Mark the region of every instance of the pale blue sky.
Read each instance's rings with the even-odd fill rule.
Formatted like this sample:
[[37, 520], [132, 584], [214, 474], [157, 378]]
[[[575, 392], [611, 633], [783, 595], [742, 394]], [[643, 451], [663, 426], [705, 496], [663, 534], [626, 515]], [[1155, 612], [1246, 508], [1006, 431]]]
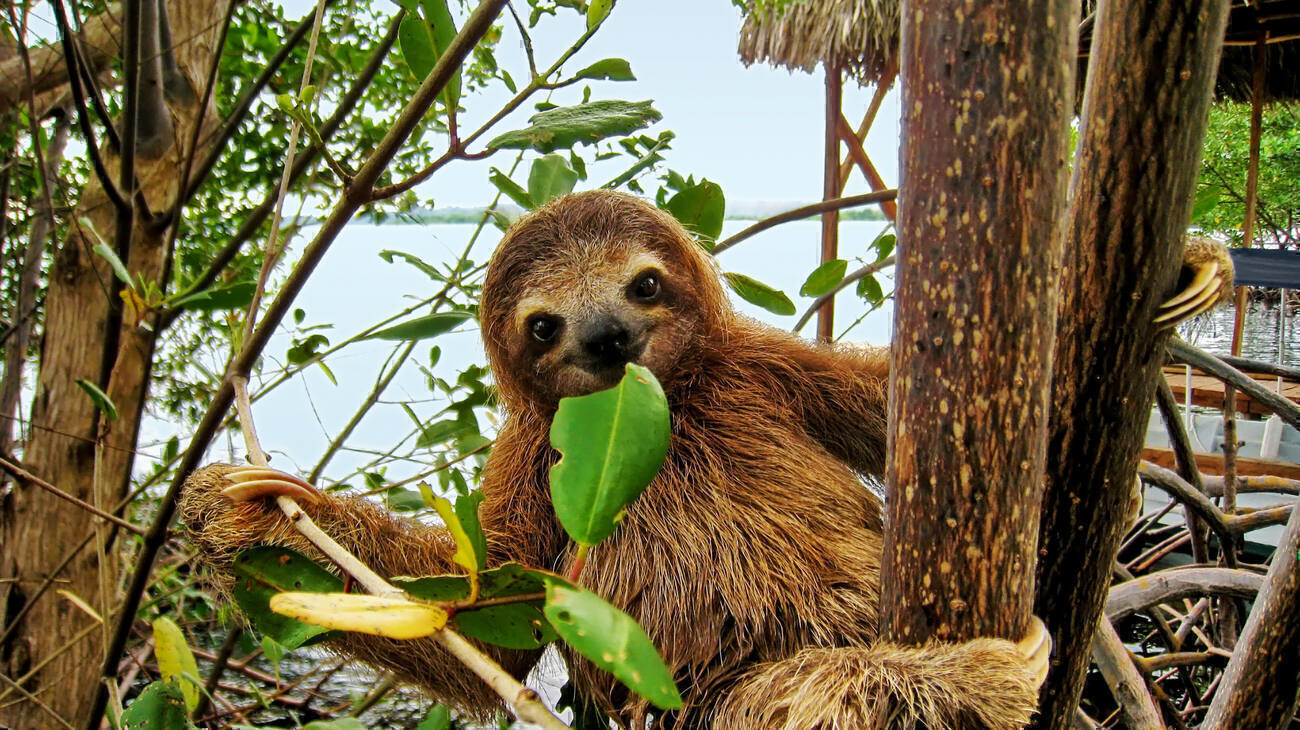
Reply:
[[[566, 67], [571, 72], [606, 57], [626, 58], [638, 80], [634, 82], [593, 82], [593, 98], [652, 99], [665, 118], [649, 132], [670, 129], [678, 133], [666, 163], [673, 168], [717, 181], [731, 201], [808, 201], [821, 199], [824, 77], [820, 69], [814, 74], [786, 71], [762, 63], [746, 69], [735, 52], [742, 16], [728, 0], [620, 0], [600, 31]], [[442, 206], [481, 205], [496, 192], [487, 181], [487, 164], [462, 163], [446, 168], [420, 190]], [[888, 183], [897, 182], [897, 92], [884, 104], [866, 149]], [[547, 64], [584, 30], [584, 18], [563, 8], [557, 17], [545, 17], [532, 32], [539, 65]], [[515, 25], [507, 20], [497, 59], [518, 80], [526, 79], [526, 65]], [[480, 98], [467, 99], [462, 127], [474, 128], [494, 112], [508, 93], [499, 84]], [[856, 127], [869, 101], [869, 92], [848, 81], [844, 95], [845, 114]], [[500, 131], [524, 125], [533, 109], [529, 103], [499, 125]], [[558, 92], [553, 101], [562, 104], [578, 103], [583, 88], [579, 85]], [[292, 17], [307, 13], [312, 3], [295, 0], [286, 3]], [[852, 174], [849, 192], [867, 191], [858, 173]], [[505, 154], [494, 157], [490, 164], [507, 165]], [[605, 180], [594, 170], [589, 185]]]

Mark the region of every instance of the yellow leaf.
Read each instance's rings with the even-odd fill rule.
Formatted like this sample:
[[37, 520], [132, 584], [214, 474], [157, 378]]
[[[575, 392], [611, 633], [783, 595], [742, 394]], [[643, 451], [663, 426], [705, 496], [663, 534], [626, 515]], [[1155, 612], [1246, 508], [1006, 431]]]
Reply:
[[452, 503], [447, 499], [440, 497], [434, 497], [431, 504], [443, 520], [455, 543], [457, 549], [453, 557], [454, 562], [464, 568], [472, 575], [477, 575], [478, 562], [474, 546], [456, 514]]
[[428, 636], [440, 630], [446, 625], [448, 618], [446, 611], [432, 605], [413, 602], [402, 598], [390, 598], [359, 594], [286, 592], [273, 596], [269, 604], [272, 611], [308, 623], [332, 629], [357, 632], [397, 639], [410, 639]]
[[168, 617], [161, 617], [153, 621], [155, 652], [160, 671], [166, 680], [175, 679], [180, 688], [187, 708], [191, 712], [197, 707], [200, 697], [199, 689], [196, 683], [199, 677], [196, 661], [179, 626]]

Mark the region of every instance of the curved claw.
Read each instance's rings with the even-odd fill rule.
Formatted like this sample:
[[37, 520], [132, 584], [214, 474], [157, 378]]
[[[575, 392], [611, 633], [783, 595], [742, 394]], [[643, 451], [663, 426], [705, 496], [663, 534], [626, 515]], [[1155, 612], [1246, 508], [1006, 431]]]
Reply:
[[1041, 687], [1048, 673], [1052, 642], [1051, 637], [1042, 621], [1037, 616], [1031, 616], [1031, 621], [1027, 635], [1018, 642], [1017, 646], [1021, 654], [1025, 658], [1027, 667], [1034, 678], [1037, 687]]
[[1209, 261], [1195, 269], [1195, 274], [1190, 284], [1176, 295], [1162, 303], [1159, 308], [1160, 314], [1154, 319], [1154, 323], [1172, 326], [1183, 320], [1209, 309], [1217, 299], [1224, 283], [1223, 278], [1220, 273], [1220, 264], [1216, 261]]
[[233, 484], [222, 490], [222, 494], [234, 501], [247, 501], [271, 497], [286, 496], [305, 503], [316, 503], [321, 501], [322, 495], [313, 485], [297, 476], [266, 467], [254, 466], [235, 467], [224, 476]]

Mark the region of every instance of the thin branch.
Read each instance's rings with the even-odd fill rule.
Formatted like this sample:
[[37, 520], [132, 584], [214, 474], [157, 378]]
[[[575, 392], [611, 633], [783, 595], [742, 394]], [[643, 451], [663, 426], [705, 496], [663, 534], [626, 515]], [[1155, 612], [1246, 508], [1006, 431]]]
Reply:
[[[172, 217], [178, 216], [180, 208], [189, 201], [205, 181], [220, 159], [227, 151], [227, 145], [246, 118], [251, 107], [312, 27], [313, 11], [301, 20], [276, 53], [268, 62], [266, 67], [241, 95], [214, 138], [207, 155], [189, 180], [183, 194], [178, 197], [172, 212]], [[349, 105], [341, 105], [340, 108], [350, 109]], [[364, 71], [360, 77], [365, 77]], [[387, 53], [386, 47], [383, 54]]]
[[448, 149], [443, 155], [420, 171], [402, 181], [372, 190], [371, 201], [385, 199], [401, 193], [426, 180], [439, 169], [456, 157], [479, 159], [496, 151], [489, 149], [480, 154], [467, 154], [463, 152], [475, 141], [498, 122], [513, 111], [539, 89], [546, 88], [544, 79], [557, 72], [565, 62], [580, 50], [601, 26], [589, 28], [540, 76], [534, 76], [528, 85], [511, 99], [496, 113], [467, 138], [458, 142], [453, 137]]
[[896, 257], [892, 255], [878, 261], [864, 266], [845, 276], [843, 280], [830, 291], [816, 298], [792, 328], [792, 332], [799, 332], [816, 313], [825, 302], [829, 301], [841, 291], [856, 282], [896, 263]]
[[897, 190], [885, 190], [867, 194], [837, 198], [807, 205], [764, 219], [721, 241], [712, 249], [712, 254], [716, 256], [745, 240], [761, 232], [780, 224], [805, 218], [824, 212], [879, 203], [897, 198]]
[[[68, 80], [78, 115], [78, 122], [92, 167], [103, 190], [117, 210], [131, 205], [113, 181], [104, 163], [95, 132], [91, 125], [83, 91], [78, 73], [70, 72]], [[78, 65], [72, 32], [69, 26], [62, 0], [52, 0], [52, 5], [62, 41], [65, 61], [69, 69], [76, 69]]]
[[333, 439], [316, 465], [307, 477], [307, 481], [315, 483], [329, 462], [376, 403], [398, 373], [410, 355], [418, 341], [410, 339], [402, 348], [396, 359], [386, 371], [382, 371], [374, 386], [348, 422]]
[[[254, 236], [274, 207], [276, 197], [269, 191], [266, 199], [244, 217], [244, 221], [228, 243], [213, 257], [205, 271], [186, 289], [176, 295], [175, 300], [210, 287], [235, 257], [246, 242]], [[320, 132], [323, 138], [328, 139], [341, 127], [343, 122], [351, 113], [377, 74], [389, 52], [397, 39], [399, 23], [393, 22], [363, 69], [341, 99], [333, 115], [322, 125]], [[292, 180], [297, 181], [318, 158], [315, 150], [304, 150], [293, 165]], [[172, 307], [159, 317], [159, 330], [170, 326], [184, 310]], [[304, 24], [300, 29], [305, 34], [309, 26]], [[196, 175], [195, 187], [201, 182]], [[217, 144], [218, 148], [224, 148], [225, 144]], [[214, 166], [216, 160], [209, 160]]]
[[1104, 613], [1110, 622], [1117, 622], [1134, 613], [1162, 603], [1198, 596], [1219, 595], [1250, 599], [1254, 597], [1263, 583], [1264, 577], [1252, 571], [1214, 567], [1191, 567], [1158, 571], [1112, 586], [1106, 599]]
[[143, 535], [146, 531], [138, 526], [100, 509], [76, 497], [40, 478], [7, 459], [0, 457], [0, 467], [19, 479], [45, 490], [57, 497], [93, 514], [102, 520], [106, 521], [128, 530], [138, 535]]
[[1127, 721], [1126, 726], [1136, 728], [1163, 728], [1160, 715], [1145, 682], [1135, 666], [1130, 653], [1123, 643], [1111, 622], [1103, 616], [1099, 618], [1092, 645], [1092, 656]]

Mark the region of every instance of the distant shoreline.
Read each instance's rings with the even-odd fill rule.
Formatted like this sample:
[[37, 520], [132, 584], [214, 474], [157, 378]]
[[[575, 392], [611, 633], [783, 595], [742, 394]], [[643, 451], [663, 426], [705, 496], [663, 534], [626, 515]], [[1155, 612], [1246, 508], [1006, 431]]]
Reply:
[[[377, 225], [478, 224], [484, 214], [486, 207], [458, 207], [438, 209], [415, 209], [397, 212], [379, 211], [374, 214], [364, 214], [357, 217], [360, 221]], [[738, 220], [757, 221], [788, 210], [792, 210], [806, 204], [797, 202], [788, 204], [763, 204], [760, 210], [737, 206], [741, 209], [725, 214], [725, 220]], [[853, 221], [883, 221], [887, 220], [881, 211], [873, 205], [859, 208], [841, 210], [839, 214], [840, 220]], [[516, 206], [502, 206], [497, 209], [511, 220], [522, 214], [523, 210]], [[812, 215], [807, 220], [819, 219], [819, 215]]]

